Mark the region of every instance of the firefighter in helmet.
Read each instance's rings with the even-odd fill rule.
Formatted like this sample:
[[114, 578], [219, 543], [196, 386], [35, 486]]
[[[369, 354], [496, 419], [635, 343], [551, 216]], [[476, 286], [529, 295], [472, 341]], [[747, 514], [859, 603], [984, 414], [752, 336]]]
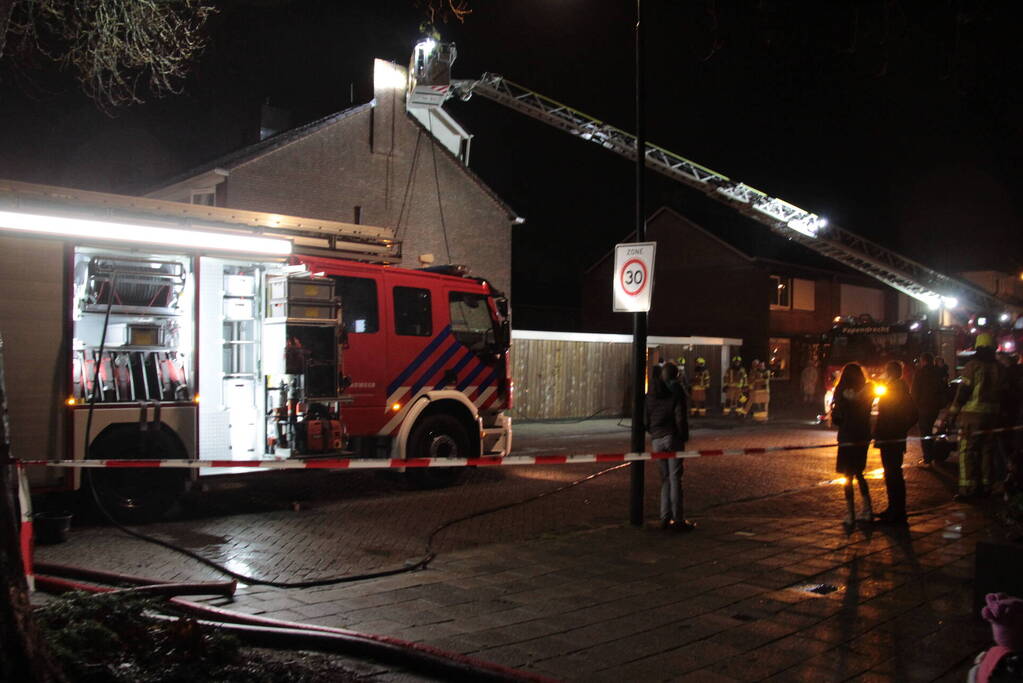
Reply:
[[686, 360], [685, 356], [678, 356], [675, 362], [678, 368], [679, 372], [678, 382], [682, 387], [688, 399], [690, 398], [692, 393], [691, 388], [691, 382], [687, 371]]
[[741, 356], [732, 356], [730, 367], [726, 370], [724, 378], [724, 405], [723, 414], [727, 416], [733, 414], [740, 417], [745, 415], [745, 406], [747, 402], [746, 392], [748, 385], [748, 375], [742, 364]]
[[750, 407], [754, 422], [766, 422], [768, 418], [768, 408], [770, 396], [769, 388], [771, 371], [764, 362], [757, 359], [752, 362], [750, 381], [751, 385], [750, 396]]
[[968, 362], [961, 373], [959, 386], [949, 411], [953, 414], [958, 413], [961, 432], [959, 444], [959, 478], [957, 499], [961, 500], [987, 495], [992, 483], [994, 450], [996, 446], [995, 436], [989, 431], [998, 426], [1003, 369], [996, 359], [994, 339], [990, 333], [981, 333], [976, 336], [974, 357]]
[[692, 400], [691, 401], [691, 415], [707, 416], [707, 411], [706, 405], [707, 395], [710, 388], [711, 380], [710, 372], [706, 365], [705, 359], [701, 357], [697, 357], [695, 361], [695, 366], [691, 383]]

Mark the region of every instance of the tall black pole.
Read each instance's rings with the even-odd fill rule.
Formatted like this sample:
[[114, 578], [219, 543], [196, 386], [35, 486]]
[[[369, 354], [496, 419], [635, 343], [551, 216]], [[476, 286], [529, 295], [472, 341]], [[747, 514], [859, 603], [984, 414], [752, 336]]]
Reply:
[[[635, 53], [636, 139], [636, 202], [635, 225], [636, 242], [646, 241], [644, 188], [645, 146], [644, 106], [645, 93], [644, 80], [644, 49], [642, 0], [636, 0]], [[644, 414], [647, 332], [647, 312], [635, 312], [634, 316], [633, 369], [633, 395], [631, 452], [643, 452], [645, 448]], [[635, 461], [630, 466], [630, 523], [634, 526], [642, 526], [644, 517], [643, 507], [644, 491], [644, 461]]]

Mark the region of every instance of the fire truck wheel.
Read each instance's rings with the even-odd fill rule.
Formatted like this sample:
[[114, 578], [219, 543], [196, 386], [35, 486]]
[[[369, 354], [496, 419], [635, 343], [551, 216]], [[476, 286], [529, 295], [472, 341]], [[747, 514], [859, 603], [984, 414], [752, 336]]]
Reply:
[[[123, 523], [145, 523], [167, 518], [173, 515], [188, 480], [188, 471], [180, 469], [133, 468], [89, 469], [86, 474], [92, 479], [84, 485], [94, 487], [101, 506], [116, 520]], [[135, 426], [111, 429], [101, 434], [92, 444], [89, 455], [90, 459], [178, 459], [186, 457], [182, 446], [176, 436], [167, 430], [157, 431], [144, 440]]]
[[[464, 428], [456, 418], [445, 414], [426, 415], [416, 423], [411, 432], [406, 449], [408, 458], [458, 458], [471, 457], [469, 451], [469, 441]], [[412, 484], [420, 488], [434, 488], [449, 485], [457, 479], [465, 468], [459, 467], [408, 468], [405, 473]]]

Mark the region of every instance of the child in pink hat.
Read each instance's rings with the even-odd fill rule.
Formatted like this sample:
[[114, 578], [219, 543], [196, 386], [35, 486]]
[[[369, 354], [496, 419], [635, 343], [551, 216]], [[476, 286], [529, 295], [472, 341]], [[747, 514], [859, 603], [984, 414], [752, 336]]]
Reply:
[[1023, 600], [1001, 593], [990, 593], [985, 598], [986, 604], [981, 613], [982, 617], [991, 624], [993, 638], [996, 644], [978, 656], [968, 678], [968, 683], [998, 683], [1014, 681], [1023, 681]]

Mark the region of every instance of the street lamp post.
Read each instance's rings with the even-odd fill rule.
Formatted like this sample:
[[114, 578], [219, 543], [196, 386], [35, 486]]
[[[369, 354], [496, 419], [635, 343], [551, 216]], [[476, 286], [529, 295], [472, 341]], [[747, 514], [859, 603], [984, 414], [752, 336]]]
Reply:
[[[645, 93], [644, 80], [644, 49], [642, 0], [636, 0], [635, 53], [636, 155], [635, 185], [636, 197], [635, 230], [636, 242], [646, 241], [644, 188], [645, 148], [644, 104]], [[631, 445], [631, 452], [643, 452], [645, 448], [644, 411], [647, 333], [647, 312], [635, 312], [634, 316], [633, 337], [633, 399]], [[644, 473], [644, 462], [636, 461], [630, 464], [630, 523], [634, 526], [643, 526]]]

